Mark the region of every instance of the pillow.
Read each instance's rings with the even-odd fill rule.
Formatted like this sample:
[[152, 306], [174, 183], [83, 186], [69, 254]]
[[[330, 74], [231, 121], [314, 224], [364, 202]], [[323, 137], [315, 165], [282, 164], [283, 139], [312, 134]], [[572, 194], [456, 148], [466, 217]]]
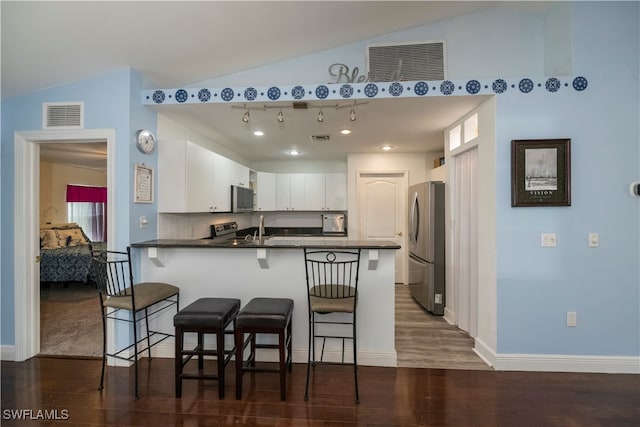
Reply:
[[40, 232], [41, 246], [42, 249], [56, 249], [68, 246], [67, 245], [67, 237], [58, 235], [58, 230], [43, 230]]
[[80, 228], [72, 228], [74, 229], [56, 230], [42, 230], [40, 234], [41, 242], [41, 249], [53, 249], [80, 245], [88, 243]]
[[58, 234], [63, 235], [61, 236], [66, 236], [66, 242], [67, 242], [66, 246], [75, 246], [84, 244], [88, 243], [81, 229], [79, 228], [73, 228], [75, 229], [61, 230], [56, 230]]

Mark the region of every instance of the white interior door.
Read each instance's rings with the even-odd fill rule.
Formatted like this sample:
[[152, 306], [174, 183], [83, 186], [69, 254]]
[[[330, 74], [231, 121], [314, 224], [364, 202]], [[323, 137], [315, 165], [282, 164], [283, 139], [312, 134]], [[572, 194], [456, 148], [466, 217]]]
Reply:
[[407, 198], [408, 184], [405, 172], [398, 173], [359, 173], [357, 185], [360, 239], [367, 240], [378, 240], [393, 241], [402, 247], [396, 251], [396, 283], [406, 283], [407, 258], [405, 248], [405, 242], [407, 218]]
[[454, 215], [453, 222], [455, 226], [453, 233], [453, 278], [456, 297], [457, 324], [459, 328], [468, 332], [471, 337], [477, 337], [478, 276], [478, 227], [477, 170], [478, 149], [474, 148], [456, 156], [455, 161], [454, 181], [452, 193], [454, 201]]

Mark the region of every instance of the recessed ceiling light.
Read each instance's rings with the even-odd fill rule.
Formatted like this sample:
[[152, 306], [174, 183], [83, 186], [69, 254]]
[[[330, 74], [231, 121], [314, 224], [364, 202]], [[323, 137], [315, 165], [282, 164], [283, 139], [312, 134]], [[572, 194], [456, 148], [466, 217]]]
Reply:
[[264, 134], [264, 132], [259, 130], [257, 130], [253, 132], [255, 136], [263, 136]]
[[379, 148], [382, 150], [385, 151], [390, 151], [394, 149], [396, 147], [389, 145], [385, 145]]
[[339, 132], [344, 135], [348, 135], [348, 134], [352, 133], [352, 130], [348, 129], [343, 129]]
[[301, 153], [297, 150], [291, 150], [287, 153], [293, 156], [296, 156], [300, 154]]

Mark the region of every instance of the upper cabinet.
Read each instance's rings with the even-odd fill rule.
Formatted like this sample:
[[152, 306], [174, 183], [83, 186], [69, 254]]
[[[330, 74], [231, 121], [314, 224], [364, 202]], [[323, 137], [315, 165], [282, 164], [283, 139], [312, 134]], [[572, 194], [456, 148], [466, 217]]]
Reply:
[[[250, 179], [251, 173], [249, 168], [218, 154], [190, 141], [167, 141], [158, 147], [158, 212], [175, 213], [231, 212], [231, 185], [251, 188]], [[346, 210], [346, 173], [292, 173], [288, 174], [257, 172], [255, 176], [256, 207], [257, 211], [305, 211]]]
[[257, 172], [256, 175], [255, 192], [256, 190], [257, 210], [260, 211], [276, 211], [276, 173], [261, 172]]
[[[294, 210], [320, 211], [325, 210], [346, 210], [346, 174], [342, 173], [333, 173], [329, 174], [319, 173], [312, 173], [306, 174], [295, 173], [291, 174], [276, 174], [276, 210], [283, 210], [287, 211]], [[260, 188], [257, 193], [260, 194]]]
[[345, 173], [327, 173], [325, 179], [325, 210], [347, 210], [347, 182]]
[[203, 147], [190, 141], [168, 141], [158, 147], [158, 212], [178, 213], [227, 212], [231, 211], [231, 185], [238, 185], [243, 182], [248, 187], [249, 179], [249, 169]]

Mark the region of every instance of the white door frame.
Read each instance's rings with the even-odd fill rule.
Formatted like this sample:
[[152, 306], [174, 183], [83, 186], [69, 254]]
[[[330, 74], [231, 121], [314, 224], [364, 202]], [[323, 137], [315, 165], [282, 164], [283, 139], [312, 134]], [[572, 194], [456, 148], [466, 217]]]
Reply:
[[108, 245], [113, 244], [117, 227], [116, 221], [115, 190], [116, 179], [115, 168], [115, 129], [88, 129], [84, 130], [53, 130], [16, 132], [14, 139], [14, 314], [15, 341], [14, 361], [24, 361], [38, 354], [40, 350], [40, 303], [39, 269], [36, 260], [39, 255], [39, 164], [40, 143], [80, 143], [99, 140], [107, 142], [107, 187]]

